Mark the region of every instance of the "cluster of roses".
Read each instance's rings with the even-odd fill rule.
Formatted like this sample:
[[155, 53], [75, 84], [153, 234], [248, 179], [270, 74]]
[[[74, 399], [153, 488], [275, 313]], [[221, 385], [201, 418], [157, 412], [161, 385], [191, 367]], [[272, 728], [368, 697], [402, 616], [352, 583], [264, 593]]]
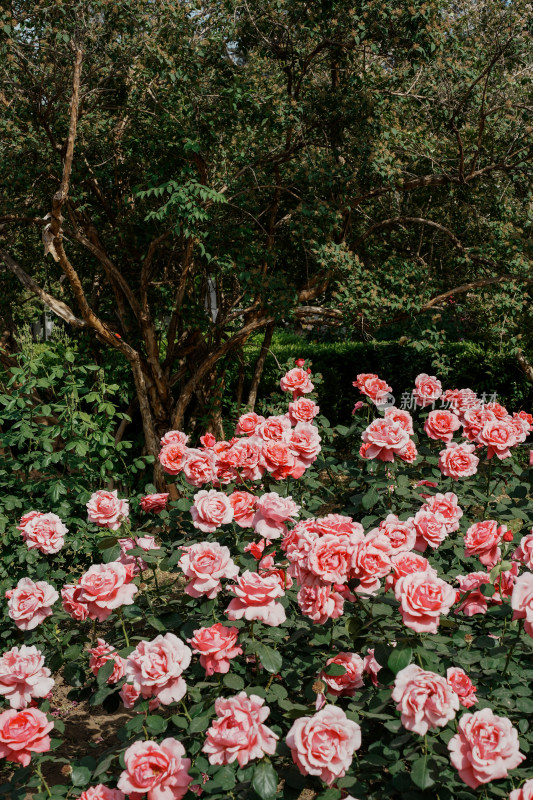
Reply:
[[[460, 777], [467, 785], [474, 789], [493, 780], [506, 777], [509, 771], [519, 765], [526, 756], [519, 751], [518, 733], [508, 718], [498, 716], [488, 707], [475, 712], [463, 714], [459, 720], [456, 733], [447, 744], [452, 765], [457, 769]], [[455, 716], [461, 705], [469, 708], [476, 702], [475, 689], [463, 671], [458, 668], [449, 669], [446, 678], [433, 672], [424, 670], [418, 666], [412, 664], [397, 672], [392, 697], [401, 716], [402, 725], [407, 729], [423, 736], [428, 730], [446, 726]], [[522, 795], [519, 791], [511, 793], [511, 800], [522, 800]], [[533, 786], [533, 781], [527, 782]]]
[[218, 486], [232, 482], [257, 481], [267, 472], [275, 479], [299, 478], [316, 459], [321, 449], [319, 432], [312, 422], [320, 410], [314, 401], [303, 396], [314, 390], [308, 372], [297, 366], [287, 372], [280, 382], [282, 390], [292, 393], [293, 399], [286, 414], [266, 418], [253, 412], [246, 413], [239, 418], [234, 437], [229, 441], [217, 441], [212, 434], [206, 434], [200, 438], [201, 447], [192, 448], [187, 446], [188, 436], [180, 431], [170, 431], [163, 436], [159, 456], [163, 469], [170, 475], [183, 474], [187, 482], [197, 488], [209, 483]]
[[[159, 743], [152, 741], [137, 741], [127, 749], [124, 755], [125, 768], [119, 778], [117, 790], [100, 784], [85, 790], [79, 800], [122, 800], [126, 797], [138, 798], [146, 794], [149, 800], [180, 800], [186, 793], [193, 779], [188, 772], [192, 761], [186, 757], [183, 745], [176, 739], [168, 738]], [[215, 703], [216, 718], [208, 730], [203, 750], [212, 764], [223, 765], [235, 762], [243, 769], [251, 760], [274, 754], [279, 737], [264, 723], [270, 713], [263, 698], [241, 692], [233, 697], [217, 699]], [[302, 773], [317, 776], [330, 785], [343, 776], [351, 763], [355, 751], [361, 744], [360, 728], [337, 706], [329, 705], [313, 716], [297, 719], [286, 737], [294, 761]], [[190, 786], [199, 794], [202, 787]], [[327, 742], [327, 748], [320, 745]]]
[[[438, 409], [430, 411], [424, 423], [424, 430], [430, 439], [443, 441], [447, 447], [440, 452], [439, 466], [443, 474], [454, 479], [469, 477], [476, 473], [479, 459], [474, 453], [476, 449], [487, 446], [487, 459], [497, 456], [500, 460], [511, 456], [511, 447], [524, 442], [533, 428], [533, 416], [524, 411], [510, 415], [504, 407], [497, 402], [483, 403], [471, 389], [454, 389], [443, 391], [441, 382], [435, 377], [424, 373], [417, 376], [413, 396], [417, 405], [422, 408], [432, 405], [440, 398], [449, 405], [450, 409]], [[392, 462], [397, 457], [409, 463], [415, 462], [417, 455], [416, 447], [410, 437], [414, 432], [412, 418], [407, 410], [388, 406], [384, 411], [384, 417], [376, 419], [370, 423], [362, 435], [361, 458]], [[353, 385], [378, 406], [384, 403], [392, 388], [374, 374], [359, 374]], [[452, 441], [454, 433], [462, 427], [462, 436], [469, 441], [461, 444]]]

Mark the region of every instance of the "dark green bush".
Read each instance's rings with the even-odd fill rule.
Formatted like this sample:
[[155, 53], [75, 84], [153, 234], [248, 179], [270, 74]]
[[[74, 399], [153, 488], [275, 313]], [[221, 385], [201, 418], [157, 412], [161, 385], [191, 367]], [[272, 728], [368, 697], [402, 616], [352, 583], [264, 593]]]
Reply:
[[[496, 393], [500, 402], [515, 410], [530, 408], [533, 400], [533, 387], [524, 376], [511, 349], [489, 350], [480, 344], [469, 342], [454, 342], [435, 348], [414, 343], [402, 345], [397, 342], [359, 342], [313, 343], [292, 335], [282, 335], [273, 341], [266, 361], [259, 394], [260, 398], [266, 398], [279, 387], [279, 379], [282, 373], [276, 361], [282, 366], [298, 357], [309, 359], [313, 373], [322, 373], [323, 383], [320, 388], [320, 404], [322, 412], [334, 424], [346, 421], [350, 416], [354, 402], [360, 398], [359, 392], [351, 386], [359, 372], [375, 372], [391, 385], [398, 405], [404, 392], [410, 392], [419, 373], [426, 372], [440, 378], [446, 388], [471, 388], [480, 394], [484, 392], [488, 395]], [[243, 396], [245, 401], [255, 361], [259, 352], [260, 341], [253, 341], [244, 348], [247, 367], [247, 379]], [[228, 396], [235, 387], [228, 385]]]

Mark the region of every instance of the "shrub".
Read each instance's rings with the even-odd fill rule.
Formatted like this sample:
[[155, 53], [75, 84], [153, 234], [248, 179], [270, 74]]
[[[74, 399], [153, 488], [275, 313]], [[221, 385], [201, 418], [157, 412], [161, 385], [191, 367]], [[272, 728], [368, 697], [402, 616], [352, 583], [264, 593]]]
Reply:
[[[0, 754], [7, 758], [5, 794], [18, 798], [28, 790], [39, 800], [48, 796], [119, 800], [123, 795], [174, 798], [203, 794], [215, 798], [299, 798], [303, 790], [324, 800], [352, 797], [463, 800], [484, 796], [506, 797], [531, 775], [533, 610], [531, 474], [525, 454], [533, 417], [509, 414], [498, 404], [482, 404], [469, 391], [442, 392], [440, 382], [428, 375], [416, 377], [412, 414], [380, 403], [387, 388], [372, 375], [358, 374], [357, 387], [368, 399], [358, 402], [353, 425], [332, 428], [311, 397], [319, 385], [303, 366], [285, 375], [281, 386], [292, 393], [288, 416], [247, 414], [239, 419], [235, 439], [219, 443], [209, 433], [193, 448], [182, 431], [164, 435], [160, 461], [176, 483], [179, 499], [154, 494], [130, 505], [117, 493], [100, 490], [90, 498], [83, 544], [93, 563], [79, 562], [74, 531], [65, 532], [52, 513], [47, 518], [29, 513], [19, 522], [18, 559], [37, 546], [38, 558], [26, 565], [26, 577], [17, 583], [6, 579], [0, 686], [5, 709], [0, 715]], [[62, 721], [50, 714], [49, 671], [72, 686], [70, 698], [114, 715], [121, 705], [132, 711], [116, 719], [117, 735], [100, 754], [83, 749], [66, 757], [61, 741]], [[11, 677], [18, 663], [18, 695], [14, 702]], [[65, 765], [51, 776], [48, 762]]]

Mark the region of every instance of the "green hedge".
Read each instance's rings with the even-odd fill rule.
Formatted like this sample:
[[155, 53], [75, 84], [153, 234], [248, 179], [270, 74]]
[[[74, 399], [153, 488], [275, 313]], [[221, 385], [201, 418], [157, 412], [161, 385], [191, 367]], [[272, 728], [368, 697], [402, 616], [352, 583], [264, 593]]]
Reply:
[[[533, 386], [527, 381], [511, 350], [493, 351], [473, 342], [453, 342], [437, 349], [414, 343], [402, 345], [397, 342], [368, 342], [312, 343], [294, 336], [286, 337], [282, 335], [273, 341], [267, 358], [259, 393], [260, 399], [279, 389], [280, 370], [274, 357], [284, 366], [299, 356], [311, 360], [313, 373], [322, 373], [323, 381], [319, 388], [321, 410], [333, 424], [345, 421], [350, 417], [354, 402], [361, 397], [352, 384], [357, 374], [363, 372], [375, 372], [390, 384], [399, 405], [403, 392], [410, 392], [418, 373], [427, 372], [440, 378], [445, 388], [471, 388], [479, 393], [497, 394], [499, 400], [508, 406], [509, 410], [531, 409], [533, 398]], [[245, 347], [247, 378], [243, 396], [246, 400], [251, 373], [260, 348], [260, 341], [255, 340]], [[228, 386], [229, 393], [234, 390], [234, 376]]]

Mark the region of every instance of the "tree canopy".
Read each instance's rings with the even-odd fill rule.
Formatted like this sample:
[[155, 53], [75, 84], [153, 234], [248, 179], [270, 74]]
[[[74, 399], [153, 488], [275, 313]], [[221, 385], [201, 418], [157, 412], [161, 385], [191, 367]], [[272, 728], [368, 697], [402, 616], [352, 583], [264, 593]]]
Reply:
[[407, 5], [385, 0], [213, 0], [198, 4], [173, 0], [96, 0], [90, 3], [22, 0], [4, 3], [0, 18], [0, 253], [5, 288], [2, 315], [6, 339], [31, 304], [42, 301], [69, 324], [113, 348], [130, 364], [149, 453], [156, 454], [158, 435], [200, 409], [216, 406], [227, 360], [235, 358], [249, 335], [287, 320], [318, 320], [347, 326], [353, 337], [370, 335], [392, 323], [408, 326], [418, 314], [436, 311], [475, 326], [491, 324], [497, 336], [520, 337], [530, 329], [532, 122], [532, 14], [529, 2], [414, 0]]

